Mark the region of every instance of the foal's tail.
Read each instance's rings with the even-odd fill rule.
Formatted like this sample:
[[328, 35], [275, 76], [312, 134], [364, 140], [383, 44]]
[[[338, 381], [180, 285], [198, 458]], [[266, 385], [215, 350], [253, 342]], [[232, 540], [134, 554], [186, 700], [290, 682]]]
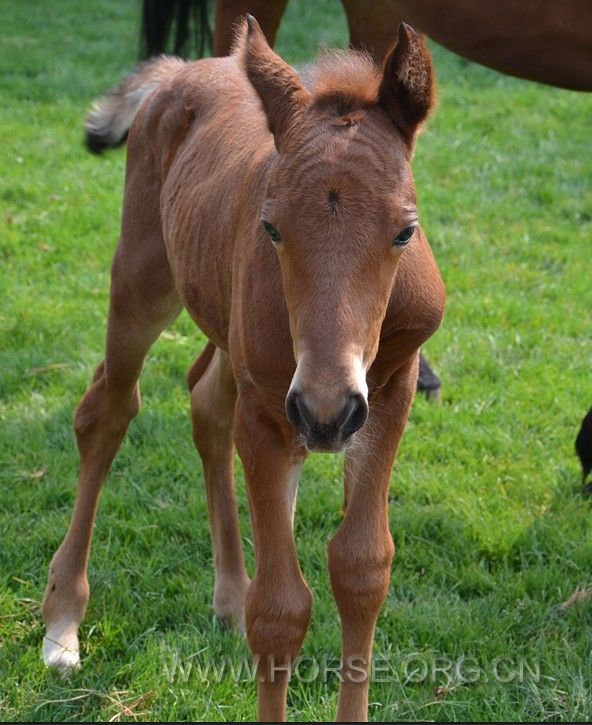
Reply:
[[163, 55], [140, 64], [135, 72], [125, 78], [118, 86], [111, 90], [102, 98], [94, 103], [85, 123], [86, 137], [86, 146], [91, 152], [99, 154], [105, 149], [118, 147], [125, 142], [130, 127], [139, 108], [146, 97], [162, 82], [169, 78], [184, 65], [184, 61], [178, 58]]

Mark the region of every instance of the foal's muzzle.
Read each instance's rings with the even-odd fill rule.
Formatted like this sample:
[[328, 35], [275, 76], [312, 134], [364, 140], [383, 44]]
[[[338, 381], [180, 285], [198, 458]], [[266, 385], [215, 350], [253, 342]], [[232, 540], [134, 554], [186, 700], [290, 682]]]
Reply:
[[344, 448], [354, 433], [362, 427], [368, 417], [368, 405], [364, 396], [357, 392], [348, 394], [340, 410], [332, 419], [320, 421], [307, 403], [304, 395], [297, 390], [291, 390], [286, 399], [286, 412], [288, 420], [299, 433], [303, 435], [308, 449], [314, 451], [340, 452]]

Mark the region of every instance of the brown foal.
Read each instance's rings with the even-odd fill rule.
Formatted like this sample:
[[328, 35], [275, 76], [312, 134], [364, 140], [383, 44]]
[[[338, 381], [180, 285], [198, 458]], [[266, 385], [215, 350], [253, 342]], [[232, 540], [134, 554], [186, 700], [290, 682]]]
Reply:
[[[43, 608], [47, 632], [43, 647], [46, 662], [63, 670], [79, 665], [78, 629], [88, 602], [87, 562], [100, 490], [129, 423], [140, 407], [138, 378], [149, 347], [184, 306], [210, 342], [189, 372], [195, 441], [204, 466], [216, 576], [213, 608], [218, 616], [245, 627], [249, 646], [257, 661], [259, 716], [265, 720], [285, 719], [289, 666], [297, 659], [309, 622], [313, 598], [300, 569], [292, 531], [298, 476], [307, 451], [345, 451], [346, 510], [342, 524], [329, 545], [330, 578], [342, 625], [343, 663], [337, 718], [341, 720], [367, 719], [368, 678], [360, 678], [360, 667], [369, 668], [376, 619], [388, 589], [394, 548], [388, 525], [387, 502], [391, 468], [412, 403], [417, 375], [418, 348], [441, 324], [445, 296], [442, 282], [419, 221], [410, 162], [417, 132], [433, 105], [432, 65], [422, 38], [403, 24], [382, 68], [354, 51], [328, 55], [301, 77], [271, 50], [254, 18], [247, 19], [232, 56], [188, 63], [164, 57], [144, 65], [93, 109], [87, 123], [89, 145], [95, 150], [121, 144], [129, 133], [121, 236], [113, 262], [106, 354], [74, 416], [81, 463], [76, 502], [70, 527], [51, 564]], [[245, 569], [236, 508], [232, 464], [234, 443], [244, 466], [255, 546], [256, 570], [251, 583]]]

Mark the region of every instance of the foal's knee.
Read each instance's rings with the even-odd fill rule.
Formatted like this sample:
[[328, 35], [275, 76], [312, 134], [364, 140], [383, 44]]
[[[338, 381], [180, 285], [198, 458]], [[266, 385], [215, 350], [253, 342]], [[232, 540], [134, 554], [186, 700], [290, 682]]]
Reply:
[[312, 608], [312, 593], [303, 578], [288, 583], [275, 581], [263, 582], [256, 577], [253, 581], [247, 595], [245, 616], [247, 640], [252, 654], [259, 657], [260, 661], [281, 663], [292, 662], [297, 658], [309, 624]]
[[138, 413], [140, 406], [140, 397], [139, 388], [136, 383], [131, 389], [119, 390], [107, 385], [103, 362], [95, 372], [94, 381], [83, 397], [76, 411], [74, 419], [74, 429], [80, 451], [84, 453], [88, 447], [101, 433], [110, 438], [123, 436], [132, 418]]
[[[204, 462], [212, 456], [217, 457], [222, 453], [226, 456], [232, 444], [232, 432], [236, 395], [236, 391], [231, 371], [220, 362], [219, 352], [217, 357], [213, 355], [209, 357], [211, 361], [206, 369], [202, 371], [199, 378], [195, 383], [191, 391], [191, 405], [194, 442]], [[194, 367], [203, 362], [204, 353], [198, 360]], [[194, 375], [193, 368], [188, 377]]]
[[363, 545], [338, 533], [329, 544], [329, 569], [332, 588], [342, 619], [363, 619], [376, 616], [387, 595], [391, 574], [391, 568], [394, 555], [394, 544], [389, 531], [371, 541], [365, 541]]

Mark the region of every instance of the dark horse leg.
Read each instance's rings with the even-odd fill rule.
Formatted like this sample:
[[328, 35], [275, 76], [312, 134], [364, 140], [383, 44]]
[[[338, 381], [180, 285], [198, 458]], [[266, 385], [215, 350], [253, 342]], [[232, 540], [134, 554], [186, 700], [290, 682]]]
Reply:
[[[592, 470], [592, 408], [589, 409], [583, 420], [575, 442], [575, 447], [582, 466], [583, 478], [583, 482], [585, 485], [586, 479]], [[592, 482], [584, 486], [584, 492], [589, 495], [592, 495]]]
[[[144, 59], [167, 52], [171, 52], [178, 56], [185, 57], [193, 50], [199, 58], [204, 55], [207, 48], [212, 49], [212, 33], [208, 21], [209, 0], [143, 0], [140, 39], [140, 57]], [[174, 41], [171, 48], [169, 41], [174, 27]]]
[[425, 394], [427, 400], [430, 400], [436, 402], [440, 400], [441, 394], [441, 383], [440, 379], [431, 368], [428, 362], [422, 354], [420, 354], [419, 373], [417, 383], [417, 391]]

